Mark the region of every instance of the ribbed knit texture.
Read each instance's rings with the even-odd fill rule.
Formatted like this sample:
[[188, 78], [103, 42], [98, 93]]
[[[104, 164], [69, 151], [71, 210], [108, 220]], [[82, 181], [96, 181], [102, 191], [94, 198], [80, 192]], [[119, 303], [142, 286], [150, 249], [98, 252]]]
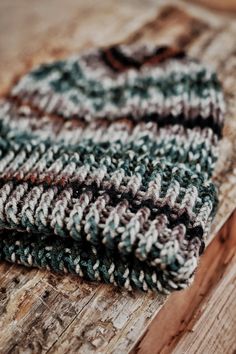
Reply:
[[182, 51], [170, 48], [114, 46], [106, 49], [94, 49], [77, 56], [40, 66], [22, 78], [0, 104], [0, 258], [29, 266], [44, 267], [56, 271], [73, 273], [90, 280], [112, 283], [129, 289], [133, 288], [158, 290], [166, 293], [186, 287], [191, 281], [204, 245], [217, 204], [217, 194], [211, 178], [218, 153], [218, 142], [222, 132], [224, 104], [221, 89], [215, 73], [185, 55]]

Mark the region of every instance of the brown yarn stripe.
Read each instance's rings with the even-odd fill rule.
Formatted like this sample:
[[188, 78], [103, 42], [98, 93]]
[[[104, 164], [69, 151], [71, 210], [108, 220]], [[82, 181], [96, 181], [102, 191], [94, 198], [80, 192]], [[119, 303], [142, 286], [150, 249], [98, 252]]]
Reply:
[[184, 52], [180, 49], [176, 48], [161, 47], [156, 50], [152, 55], [144, 56], [142, 60], [139, 61], [130, 56], [125, 55], [117, 45], [116, 47], [112, 47], [101, 51], [101, 55], [104, 62], [113, 70], [118, 72], [122, 72], [131, 68], [140, 69], [144, 65], [156, 65], [165, 61], [170, 58], [181, 59], [185, 56]]

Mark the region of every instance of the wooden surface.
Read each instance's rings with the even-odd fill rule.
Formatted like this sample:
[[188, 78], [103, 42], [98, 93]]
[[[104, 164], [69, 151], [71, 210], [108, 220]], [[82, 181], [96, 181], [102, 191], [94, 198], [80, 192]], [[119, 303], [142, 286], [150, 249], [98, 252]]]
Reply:
[[132, 353], [144, 354], [149, 353], [211, 353], [235, 353], [236, 347], [236, 341], [235, 337], [236, 329], [236, 286], [236, 210], [219, 232], [207, 248], [200, 265], [193, 285], [185, 291], [173, 293], [166, 302], [138, 342], [134, 346]]
[[[67, 55], [88, 47], [120, 42], [151, 42], [159, 44], [174, 44], [186, 49], [189, 53], [216, 69], [223, 83], [227, 104], [227, 118], [220, 150], [220, 158], [214, 178], [220, 189], [220, 206], [212, 228], [210, 244], [204, 257], [213, 261], [215, 265], [207, 278], [211, 282], [206, 285], [204, 275], [199, 278], [206, 295], [204, 305], [199, 297], [187, 321], [183, 326], [182, 336], [174, 332], [175, 340], [165, 348], [166, 352], [174, 345], [177, 353], [195, 353], [201, 345], [204, 353], [217, 352], [220, 347], [215, 341], [230, 343], [231, 347], [227, 353], [231, 353], [233, 337], [229, 329], [235, 326], [236, 311], [233, 299], [235, 292], [235, 261], [230, 258], [226, 266], [221, 265], [225, 257], [229, 257], [230, 247], [218, 256], [216, 250], [219, 246], [215, 237], [236, 206], [236, 60], [235, 56], [236, 42], [236, 23], [232, 13], [213, 12], [185, 1], [173, 1], [137, 0], [115, 2], [108, 0], [93, 1], [57, 0], [43, 0], [39, 2], [35, 0], [0, 0], [0, 93], [4, 93], [16, 77], [38, 63]], [[172, 303], [172, 294], [169, 298], [154, 294], [129, 293], [111, 286], [92, 284], [71, 276], [60, 276], [41, 270], [32, 269], [0, 263], [0, 353], [126, 353], [133, 348], [134, 353], [149, 343], [144, 353], [153, 353], [151, 345], [157, 343], [156, 329], [154, 317], [161, 318], [165, 310], [164, 303], [169, 309], [167, 319], [173, 312]], [[210, 334], [216, 340], [208, 347], [206, 329], [211, 329]], [[201, 308], [203, 312], [194, 324], [192, 317]], [[194, 328], [193, 334], [190, 338], [187, 332], [191, 327], [191, 323]], [[179, 319], [186, 309], [183, 305], [179, 314]], [[185, 292], [174, 295], [184, 299]], [[169, 329], [169, 323], [162, 321], [162, 325]], [[152, 333], [151, 339], [146, 335]], [[203, 322], [206, 328], [203, 333]], [[226, 311], [220, 310], [225, 306]]]
[[[210, 8], [222, 11], [228, 12], [232, 11], [236, 13], [236, 1], [234, 0], [223, 0], [225, 1], [219, 0], [194, 0], [196, 3], [201, 4]], [[185, 0], [187, 1], [189, 0]]]
[[[220, 280], [204, 300], [204, 304], [196, 311], [195, 316], [183, 332], [178, 343], [174, 349], [173, 353], [213, 353], [217, 354], [226, 353], [236, 353], [236, 265], [236, 212], [221, 235], [219, 239], [223, 242], [223, 249], [227, 250], [219, 263], [221, 267], [219, 270]], [[209, 268], [208, 266], [205, 270], [205, 275]], [[220, 249], [216, 259], [221, 251]]]

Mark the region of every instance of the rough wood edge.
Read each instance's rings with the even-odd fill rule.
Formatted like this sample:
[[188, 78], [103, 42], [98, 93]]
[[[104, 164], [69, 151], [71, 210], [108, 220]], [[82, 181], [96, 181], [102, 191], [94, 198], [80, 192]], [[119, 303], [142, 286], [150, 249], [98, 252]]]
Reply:
[[223, 275], [231, 261], [236, 250], [236, 210], [235, 210], [208, 247], [200, 263], [195, 279], [194, 284], [187, 290], [172, 294], [168, 299], [150, 325], [143, 336], [134, 346], [131, 350], [130, 354], [164, 353], [163, 354], [171, 353], [184, 334], [191, 329], [201, 313], [201, 309], [216, 285]]
[[236, 354], [236, 343], [235, 339], [236, 327], [236, 276], [236, 254], [233, 258], [229, 264], [223, 276], [204, 303], [201, 309], [194, 320], [193, 326], [190, 322], [190, 327], [185, 331], [174, 349], [173, 354], [187, 353], [190, 354], [210, 353], [219, 354], [225, 353], [230, 354]]

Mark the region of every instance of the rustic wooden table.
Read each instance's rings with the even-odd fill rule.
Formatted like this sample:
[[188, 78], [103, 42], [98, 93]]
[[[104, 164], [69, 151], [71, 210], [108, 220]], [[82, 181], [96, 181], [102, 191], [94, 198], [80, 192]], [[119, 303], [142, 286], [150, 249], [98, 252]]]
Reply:
[[4, 94], [15, 79], [34, 65], [38, 63], [67, 55], [95, 45], [104, 45], [120, 42], [150, 42], [160, 44], [174, 44], [186, 49], [190, 55], [197, 57], [217, 70], [223, 83], [227, 104], [227, 113], [219, 163], [214, 178], [220, 189], [220, 204], [217, 216], [213, 225], [208, 247], [203, 257], [193, 286], [189, 289], [166, 297], [155, 294], [129, 293], [111, 286], [92, 284], [71, 276], [61, 276], [41, 270], [26, 268], [5, 263], [0, 263], [0, 353], [126, 353], [130, 351], [134, 353], [236, 353], [236, 259], [234, 255], [236, 248], [236, 213], [232, 214], [236, 206], [236, 36], [236, 25], [233, 1], [229, 1], [232, 5], [230, 12], [219, 12], [181, 1], [134, 0], [128, 1], [122, 0], [118, 1], [104, 0], [97, 1], [53, 0], [32, 1], [22, 0], [0, 0], [0, 93]]

